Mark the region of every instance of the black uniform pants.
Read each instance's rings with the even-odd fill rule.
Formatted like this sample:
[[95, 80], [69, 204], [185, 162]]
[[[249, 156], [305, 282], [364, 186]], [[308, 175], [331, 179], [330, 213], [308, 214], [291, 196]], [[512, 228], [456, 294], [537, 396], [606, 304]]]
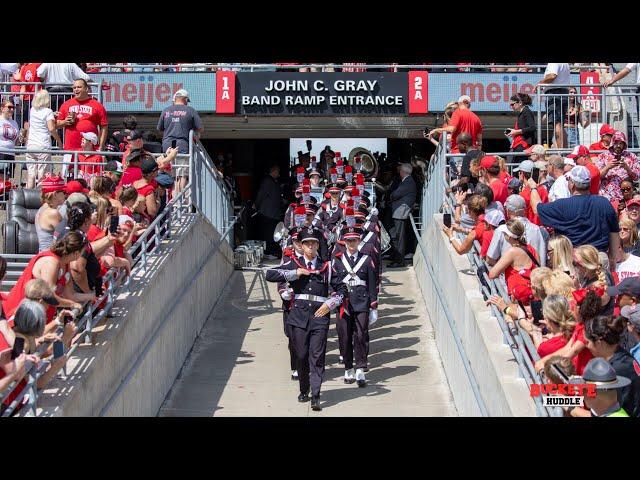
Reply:
[[259, 226], [260, 224], [260, 238], [266, 242], [266, 250], [265, 254], [270, 254], [275, 256], [280, 257], [282, 253], [277, 243], [273, 241], [273, 236], [275, 228], [279, 222], [279, 220], [270, 218], [260, 214]]
[[345, 311], [342, 316], [342, 322], [344, 325], [345, 331], [342, 337], [339, 335], [340, 350], [344, 352], [343, 354], [345, 365], [345, 369], [352, 369], [354, 366], [354, 352], [355, 354], [355, 368], [366, 368], [367, 364], [367, 358], [369, 347], [369, 333], [368, 329], [369, 323], [369, 312], [354, 312], [348, 313]]
[[298, 364], [299, 384], [301, 393], [308, 393], [311, 388], [311, 394], [315, 396], [319, 395], [323, 379], [325, 368], [325, 359], [327, 340], [328, 327], [311, 331], [309, 326], [302, 328], [294, 326], [290, 326], [290, 334], [293, 341], [294, 348]]
[[407, 241], [407, 225], [408, 219], [405, 220], [393, 219], [394, 224], [393, 247], [393, 261], [405, 265], [405, 259], [404, 259]]
[[283, 317], [284, 333], [288, 340], [288, 348], [290, 355], [290, 370], [297, 370], [297, 361], [293, 345], [292, 337], [290, 331], [291, 327], [287, 323], [287, 318], [289, 311], [283, 311]]

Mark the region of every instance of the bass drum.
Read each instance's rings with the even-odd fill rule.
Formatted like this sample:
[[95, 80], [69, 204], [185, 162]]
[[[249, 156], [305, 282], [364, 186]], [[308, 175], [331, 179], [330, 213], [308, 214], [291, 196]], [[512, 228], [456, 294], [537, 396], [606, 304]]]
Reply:
[[361, 158], [362, 168], [361, 172], [367, 181], [373, 178], [377, 177], [379, 167], [378, 162], [371, 152], [363, 147], [357, 147], [352, 149], [348, 157], [348, 162], [353, 168], [355, 173], [355, 157], [358, 156]]

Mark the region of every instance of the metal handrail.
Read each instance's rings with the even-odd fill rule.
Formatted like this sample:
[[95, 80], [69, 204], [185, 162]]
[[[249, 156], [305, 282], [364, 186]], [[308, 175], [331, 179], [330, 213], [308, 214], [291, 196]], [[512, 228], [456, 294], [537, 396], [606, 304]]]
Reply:
[[[449, 64], [433, 64], [429, 65], [419, 64], [397, 64], [391, 63], [377, 64], [345, 62], [347, 63], [303, 63], [299, 64], [293, 63], [212, 63], [176, 64], [141, 64], [129, 63], [125, 65], [121, 64], [105, 63], [87, 64], [87, 68], [114, 68], [118, 69], [135, 68], [203, 68], [221, 68], [225, 69], [236, 68], [330, 68], [356, 67], [361, 68], [414, 68], [418, 69], [465, 68], [483, 68], [487, 69], [496, 68], [545, 69], [548, 64], [530, 64], [526, 65], [504, 64], [471, 64], [467, 65]], [[570, 69], [577, 70], [607, 70], [612, 69], [610, 65], [589, 64], [581, 65], [570, 65]], [[121, 73], [119, 72], [105, 72], [109, 73]], [[159, 72], [163, 73], [175, 73], [173, 72]]]
[[[132, 257], [131, 275], [125, 276], [121, 274], [122, 268], [112, 267], [103, 279], [106, 285], [105, 292], [92, 304], [87, 306], [87, 310], [77, 322], [78, 330], [75, 335], [71, 348], [64, 354], [68, 359], [75, 351], [83, 338], [89, 343], [93, 327], [109, 314], [118, 295], [129, 288], [132, 276], [147, 269], [148, 265], [149, 255], [157, 251], [163, 239], [169, 237], [171, 233], [171, 225], [180, 224], [183, 218], [188, 215], [189, 204], [186, 196], [194, 186], [191, 181], [166, 205], [164, 210], [155, 218], [133, 245], [129, 248], [128, 252]], [[42, 360], [38, 368], [31, 366], [23, 378], [27, 378], [27, 385], [17, 398], [3, 411], [2, 416], [10, 416], [16, 409], [25, 394], [29, 393], [29, 401], [28, 406], [32, 414], [36, 415], [37, 389], [37, 379], [48, 364], [48, 360]], [[193, 130], [189, 138], [191, 155], [181, 155], [188, 157], [190, 166], [199, 161], [204, 161], [204, 155], [195, 156]], [[0, 398], [0, 403], [7, 399], [23, 379], [19, 379], [11, 384]], [[237, 220], [234, 216], [226, 227], [226, 231], [220, 230], [221, 235], [219, 242], [223, 242]], [[28, 255], [13, 255], [12, 258], [26, 259], [32, 257]], [[218, 182], [216, 175], [209, 166], [205, 165], [213, 178]], [[99, 311], [94, 311], [94, 307], [106, 302]], [[122, 152], [104, 152], [109, 154], [122, 155]], [[38, 350], [46, 349], [48, 344]], [[150, 245], [154, 247], [149, 250]]]

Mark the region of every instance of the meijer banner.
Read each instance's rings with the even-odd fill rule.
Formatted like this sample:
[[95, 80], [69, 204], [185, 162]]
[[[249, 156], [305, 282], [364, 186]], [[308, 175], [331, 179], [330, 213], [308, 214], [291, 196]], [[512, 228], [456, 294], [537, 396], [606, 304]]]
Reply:
[[185, 89], [189, 92], [191, 101], [190, 105], [200, 112], [215, 112], [216, 86], [216, 80], [215, 73], [198, 73], [90, 73], [92, 80], [103, 85], [103, 103], [108, 112], [160, 112], [166, 107], [172, 104], [173, 94], [180, 89]]

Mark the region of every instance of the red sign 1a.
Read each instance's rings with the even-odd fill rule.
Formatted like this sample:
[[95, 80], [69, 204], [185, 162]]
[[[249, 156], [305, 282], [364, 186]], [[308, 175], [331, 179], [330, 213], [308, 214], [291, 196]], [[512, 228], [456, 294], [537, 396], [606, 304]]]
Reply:
[[409, 93], [408, 97], [409, 105], [409, 114], [424, 114], [428, 113], [428, 72], [424, 71], [410, 71], [408, 76], [409, 82]]
[[235, 90], [236, 76], [235, 72], [227, 71], [218, 71], [216, 74], [216, 114], [235, 114]]
[[580, 74], [580, 84], [585, 85], [580, 87], [580, 101], [583, 109], [593, 112], [599, 112], [601, 109], [601, 88], [597, 86], [600, 82], [600, 76], [598, 72], [594, 71], [582, 71]]

